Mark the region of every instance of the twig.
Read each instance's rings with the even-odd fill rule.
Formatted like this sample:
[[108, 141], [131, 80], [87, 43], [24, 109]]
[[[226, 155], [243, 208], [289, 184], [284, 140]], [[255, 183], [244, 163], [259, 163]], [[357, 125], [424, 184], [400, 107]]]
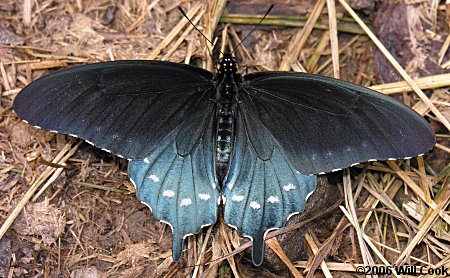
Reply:
[[[41, 174], [35, 182], [34, 182], [15, 208], [11, 213], [3, 224], [0, 229], [0, 239], [2, 238], [13, 222], [17, 217], [36, 191], [38, 190], [40, 186], [51, 174], [58, 169], [51, 167], [47, 167]], [[76, 151], [83, 141], [81, 141], [76, 145], [72, 149], [71, 147], [75, 141], [74, 139], [70, 139], [69, 141], [52, 162], [55, 163], [61, 164], [68, 160]]]
[[297, 60], [299, 54], [311, 33], [313, 29], [314, 25], [317, 21], [325, 4], [325, 0], [319, 0], [316, 4], [307, 21], [304, 28], [298, 33], [292, 41], [288, 48], [287, 53], [282, 61], [280, 65], [279, 70], [286, 71], [290, 70], [292, 63]]
[[337, 25], [336, 16], [335, 1], [333, 0], [327, 0], [327, 4], [329, 17], [330, 35], [330, 39], [332, 55], [333, 67], [334, 77], [336, 78], [340, 78], [339, 63], [339, 53], [338, 38]]
[[[188, 20], [187, 19], [183, 17], [179, 22], [164, 39], [152, 52], [146, 59], [147, 59], [151, 60], [156, 58], [161, 52], [164, 49], [172, 42], [178, 33], [188, 24]], [[189, 18], [193, 18], [197, 12], [198, 12], [202, 5], [198, 4], [197, 4], [186, 13]]]

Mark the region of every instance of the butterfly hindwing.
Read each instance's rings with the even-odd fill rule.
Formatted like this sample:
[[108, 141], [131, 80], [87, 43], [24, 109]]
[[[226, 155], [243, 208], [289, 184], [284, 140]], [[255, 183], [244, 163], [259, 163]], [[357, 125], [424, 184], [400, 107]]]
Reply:
[[348, 167], [352, 164], [372, 159], [385, 160], [392, 158], [402, 158], [420, 155], [430, 150], [435, 142], [434, 133], [426, 121], [411, 109], [403, 105], [392, 98], [360, 86], [332, 78], [309, 74], [278, 72], [264, 72], [246, 75], [241, 86], [240, 101], [255, 111], [255, 115], [279, 143], [295, 169], [305, 174], [315, 174]]
[[53, 130], [65, 134], [73, 134], [113, 153], [132, 159], [142, 159], [148, 156], [168, 134], [179, 126], [195, 111], [199, 110], [198, 105], [215, 93], [211, 72], [192, 66], [167, 62], [151, 61], [117, 61], [80, 66], [63, 70], [37, 80], [22, 90], [15, 99], [14, 109], [19, 116], [31, 124], [47, 130]]
[[[240, 235], [252, 238], [253, 244], [252, 256], [254, 264], [258, 265], [262, 264], [264, 249], [264, 238], [269, 230], [282, 227], [290, 215], [303, 211], [308, 195], [314, 191], [317, 177], [304, 175], [294, 169], [284, 154], [279, 144], [271, 138], [267, 138], [261, 142], [261, 137], [250, 131], [252, 126], [258, 126], [258, 119], [249, 115], [249, 111], [239, 110], [236, 125], [236, 134], [232, 161], [229, 172], [224, 182], [223, 195], [225, 199], [224, 212], [225, 222], [237, 229]], [[258, 135], [272, 136], [261, 127]], [[267, 151], [271, 146], [270, 157]]]
[[[178, 260], [181, 256], [184, 237], [190, 234], [197, 234], [203, 226], [214, 224], [217, 219], [219, 191], [217, 184], [217, 179], [213, 171], [212, 132], [212, 126], [213, 120], [207, 112], [208, 121], [199, 122], [195, 123], [204, 127], [196, 130], [201, 134], [191, 134], [199, 139], [188, 148], [179, 142], [178, 146], [183, 146], [184, 152], [181, 156], [177, 144], [177, 138], [180, 129], [173, 131], [151, 155], [141, 160], [131, 160], [129, 164], [128, 173], [136, 188], [136, 194], [138, 199], [150, 207], [155, 218], [170, 224], [173, 232], [173, 242], [172, 249], [174, 259]], [[185, 131], [193, 126], [182, 127]]]

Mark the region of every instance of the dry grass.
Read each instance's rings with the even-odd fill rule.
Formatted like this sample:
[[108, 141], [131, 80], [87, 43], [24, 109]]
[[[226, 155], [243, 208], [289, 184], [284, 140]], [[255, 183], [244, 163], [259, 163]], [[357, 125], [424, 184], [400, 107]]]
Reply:
[[[21, 88], [41, 76], [70, 65], [120, 59], [154, 59], [193, 63], [210, 69], [214, 68], [204, 40], [175, 9], [181, 5], [190, 17], [208, 37], [218, 34], [223, 49], [232, 42], [236, 45], [255, 24], [255, 14], [263, 14], [269, 5], [265, 0], [229, 3], [231, 14], [227, 14], [227, 1], [200, 2], [187, 0], [69, 1], [21, 1], [5, 0], [0, 3], [0, 220], [0, 258], [5, 255], [12, 255], [11, 268], [0, 267], [0, 277], [27, 277], [39, 275], [46, 277], [134, 277], [138, 276], [173, 277], [200, 277], [261, 275], [266, 276], [309, 276], [353, 276], [357, 266], [405, 264], [430, 268], [450, 267], [449, 200], [449, 137], [450, 99], [448, 91], [449, 74], [433, 74], [417, 78], [417, 64], [405, 71], [366, 25], [369, 19], [360, 20], [344, 0], [303, 1], [297, 5], [280, 2], [266, 22], [252, 34], [237, 51], [242, 65], [249, 71], [283, 69], [319, 73], [366, 85], [388, 94], [401, 95], [405, 103], [427, 118], [437, 132], [438, 146], [426, 156], [404, 161], [375, 162], [355, 167], [355, 171], [346, 171], [334, 187], [343, 194], [345, 201], [311, 214], [307, 220], [270, 233], [266, 243], [281, 260], [286, 272], [280, 272], [273, 261], [270, 270], [253, 268], [244, 252], [252, 243], [239, 240], [239, 235], [221, 222], [184, 241], [186, 249], [181, 263], [172, 262], [171, 253], [171, 233], [167, 226], [154, 220], [147, 208], [134, 198], [134, 189], [126, 176], [126, 161], [95, 149], [74, 139], [37, 130], [21, 122], [12, 110], [12, 101]], [[330, 231], [306, 230], [305, 241], [309, 255], [298, 261], [291, 261], [285, 253], [287, 247], [276, 238], [281, 234], [302, 229], [319, 219], [327, 218], [337, 214], [338, 222]], [[409, 5], [429, 5], [433, 12], [423, 14], [435, 29], [424, 31], [421, 35], [433, 33], [431, 38], [438, 47], [436, 62], [445, 68], [450, 64], [448, 53], [450, 35], [438, 31], [447, 29], [440, 25], [448, 6], [438, 6], [438, 0]], [[405, 81], [378, 85], [371, 59], [372, 47], [380, 49]], [[411, 37], [415, 38], [418, 22], [414, 20], [409, 28]], [[238, 21], [244, 25], [220, 25], [221, 17], [224, 22]], [[421, 41], [413, 41], [414, 48], [422, 54]], [[300, 16], [295, 13], [300, 6], [307, 12]]]

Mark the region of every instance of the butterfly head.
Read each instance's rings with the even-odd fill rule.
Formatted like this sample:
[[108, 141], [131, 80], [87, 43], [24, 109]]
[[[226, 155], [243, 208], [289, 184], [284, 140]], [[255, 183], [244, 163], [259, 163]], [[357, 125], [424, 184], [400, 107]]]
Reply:
[[220, 62], [218, 72], [219, 77], [224, 78], [229, 77], [233, 77], [237, 74], [238, 68], [235, 58], [231, 55], [231, 54], [228, 53], [224, 54], [222, 59]]

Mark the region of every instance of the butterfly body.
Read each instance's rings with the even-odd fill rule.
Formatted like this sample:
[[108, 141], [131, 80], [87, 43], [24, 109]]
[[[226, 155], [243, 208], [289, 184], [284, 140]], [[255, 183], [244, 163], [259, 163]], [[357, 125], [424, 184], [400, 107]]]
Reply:
[[228, 53], [222, 60], [217, 74], [192, 66], [160, 61], [122, 61], [101, 63], [69, 68], [39, 79], [25, 87], [15, 99], [14, 109], [18, 115], [32, 125], [48, 130], [74, 135], [129, 160], [128, 174], [136, 189], [137, 198], [150, 207], [154, 216], [170, 225], [173, 232], [173, 255], [175, 259], [181, 258], [184, 237], [198, 233], [202, 227], [216, 223], [218, 215], [218, 204], [222, 202], [225, 222], [253, 241], [253, 261], [257, 266], [263, 262], [264, 240], [268, 231], [282, 227], [289, 216], [303, 211], [306, 201], [316, 186], [316, 174], [332, 171], [370, 160], [398, 159], [420, 155], [430, 150], [435, 142], [434, 133], [426, 121], [411, 109], [384, 95], [357, 85], [332, 78], [309, 74], [281, 72], [262, 72], [240, 76], [235, 60]]
[[237, 66], [235, 61], [230, 54], [226, 54], [222, 60], [217, 77], [218, 82], [217, 91], [216, 125], [216, 137], [215, 139], [216, 151], [215, 155], [216, 171], [218, 179], [222, 182], [228, 171], [233, 148], [234, 138], [234, 132], [238, 87], [237, 83], [241, 81], [241, 76], [237, 72]]

